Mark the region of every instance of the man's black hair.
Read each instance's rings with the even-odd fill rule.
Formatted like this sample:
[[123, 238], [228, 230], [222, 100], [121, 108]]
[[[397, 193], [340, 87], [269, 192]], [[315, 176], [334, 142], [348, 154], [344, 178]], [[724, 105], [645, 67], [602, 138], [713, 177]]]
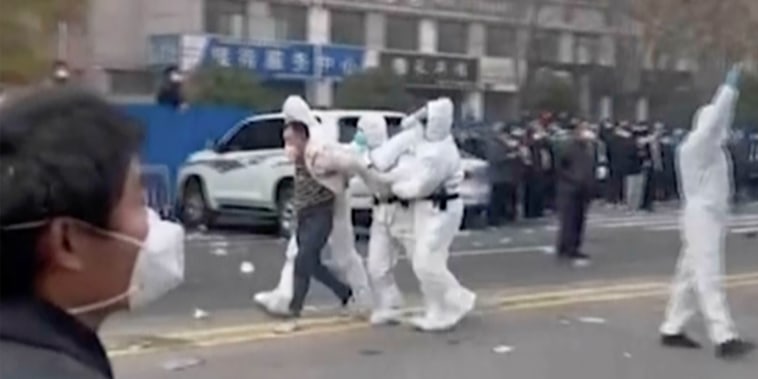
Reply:
[[77, 88], [54, 88], [35, 93], [16, 100], [0, 108], [0, 229], [0, 299], [32, 293], [35, 275], [39, 267], [40, 259], [35, 247], [42, 228], [8, 229], [9, 226], [64, 216], [75, 218], [100, 227], [107, 228], [110, 215], [121, 196], [130, 165], [142, 142], [142, 129], [132, 120], [116, 108], [95, 94]]

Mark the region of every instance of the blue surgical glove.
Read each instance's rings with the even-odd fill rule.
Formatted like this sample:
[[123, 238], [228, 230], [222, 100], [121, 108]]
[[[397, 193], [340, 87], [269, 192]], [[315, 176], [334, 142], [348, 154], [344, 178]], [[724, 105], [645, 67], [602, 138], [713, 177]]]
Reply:
[[727, 75], [725, 83], [728, 86], [730, 86], [735, 89], [738, 89], [740, 79], [741, 75], [741, 66], [739, 65], [734, 65]]
[[355, 134], [352, 143], [358, 147], [362, 152], [368, 150], [368, 144], [365, 135], [362, 130], [358, 130]]

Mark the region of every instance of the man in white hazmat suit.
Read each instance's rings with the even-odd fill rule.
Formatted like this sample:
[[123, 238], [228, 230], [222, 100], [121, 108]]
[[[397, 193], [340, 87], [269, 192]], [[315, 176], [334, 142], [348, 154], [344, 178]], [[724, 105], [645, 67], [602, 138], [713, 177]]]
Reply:
[[680, 146], [678, 152], [678, 164], [681, 187], [685, 201], [681, 217], [682, 247], [664, 322], [660, 329], [662, 344], [669, 347], [700, 348], [699, 344], [684, 333], [684, 326], [694, 314], [698, 303], [704, 316], [711, 340], [716, 346], [716, 355], [725, 359], [742, 356], [754, 348], [753, 344], [739, 339], [727, 305], [723, 288], [723, 258], [731, 188], [731, 167], [725, 145], [729, 132], [738, 96], [739, 67], [734, 67], [711, 103], [700, 108], [694, 117], [692, 130]]
[[[408, 169], [390, 177], [391, 190], [399, 199], [409, 200], [413, 218], [414, 246], [410, 256], [413, 270], [419, 281], [424, 300], [425, 310], [424, 315], [411, 320], [412, 325], [423, 331], [440, 331], [452, 328], [468, 313], [474, 308], [476, 295], [462, 286], [448, 269], [449, 248], [460, 226], [463, 214], [463, 204], [457, 192], [463, 177], [459, 152], [450, 133], [453, 120], [453, 105], [449, 98], [429, 101], [426, 108], [407, 118], [403, 123], [409, 130], [402, 132], [369, 154], [369, 168], [384, 172], [395, 165], [402, 154], [410, 152], [413, 160]], [[421, 120], [426, 117], [426, 126]]]
[[[390, 186], [384, 179], [403, 169], [403, 163], [399, 163], [386, 174], [368, 170], [359, 173], [365, 184], [374, 196], [374, 205], [372, 209], [372, 220], [368, 250], [368, 271], [374, 293], [374, 307], [370, 320], [372, 324], [377, 325], [397, 322], [403, 313], [397, 309], [402, 305], [403, 299], [394, 277], [394, 269], [397, 263], [401, 249], [408, 254], [413, 251], [413, 216], [409, 202], [401, 200], [392, 194]], [[368, 114], [358, 120], [358, 129], [354, 141], [357, 146], [372, 151], [387, 141], [388, 137], [386, 120], [378, 114]], [[399, 159], [403, 162], [407, 160]]]
[[[290, 96], [285, 100], [282, 109], [286, 122], [296, 121], [301, 122], [308, 127], [310, 138], [306, 151], [306, 163], [314, 178], [335, 193], [334, 206], [333, 227], [329, 238], [330, 258], [324, 262], [331, 269], [351, 287], [356, 303], [361, 310], [367, 310], [371, 303], [371, 293], [365, 268], [362, 260], [355, 249], [353, 228], [350, 216], [350, 208], [346, 185], [350, 175], [344, 171], [339, 162], [317, 162], [312, 158], [320, 151], [338, 143], [337, 136], [322, 127], [313, 115], [307, 103], [300, 96]], [[274, 290], [257, 293], [253, 300], [272, 314], [281, 315], [289, 315], [289, 305], [292, 299], [294, 289], [293, 280], [295, 260], [297, 253], [297, 243], [293, 234], [288, 243], [285, 260], [278, 285]]]

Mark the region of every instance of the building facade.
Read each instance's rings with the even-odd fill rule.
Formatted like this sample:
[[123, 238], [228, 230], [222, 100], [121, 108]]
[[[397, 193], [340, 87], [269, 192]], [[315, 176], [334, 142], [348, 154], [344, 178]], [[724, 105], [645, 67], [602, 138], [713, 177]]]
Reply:
[[[330, 106], [340, 81], [357, 70], [373, 67], [390, 69], [404, 78], [410, 93], [420, 98], [450, 96], [455, 102], [459, 116], [472, 119], [511, 119], [517, 116], [520, 103], [518, 92], [535, 63], [569, 78], [576, 90], [580, 113], [592, 117], [613, 117], [614, 103], [606, 84], [617, 57], [615, 47], [619, 31], [606, 0], [184, 0], [100, 0], [93, 3], [90, 17], [92, 78], [102, 89], [115, 94], [134, 94], [152, 91], [155, 68], [176, 63], [186, 70], [210, 64], [248, 69], [267, 81], [305, 95], [317, 106]], [[638, 111], [645, 114], [647, 105], [642, 100]]]

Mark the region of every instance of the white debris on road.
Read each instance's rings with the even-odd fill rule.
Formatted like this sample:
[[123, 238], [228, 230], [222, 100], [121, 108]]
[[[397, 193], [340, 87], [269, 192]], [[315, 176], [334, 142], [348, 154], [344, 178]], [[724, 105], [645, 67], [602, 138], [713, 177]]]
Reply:
[[539, 248], [540, 251], [547, 255], [553, 255], [557, 252], [556, 251], [555, 247], [549, 246], [544, 246]]
[[501, 244], [510, 244], [512, 241], [512, 239], [508, 237], [504, 237], [499, 240], [500, 245]]
[[606, 324], [606, 320], [602, 318], [596, 317], [581, 317], [577, 319], [579, 321], [586, 324]]
[[196, 319], [200, 320], [203, 319], [210, 317], [209, 316], [208, 312], [204, 311], [204, 310], [196, 307], [193, 313], [193, 318]]
[[497, 354], [506, 354], [510, 353], [515, 349], [511, 346], [505, 345], [498, 345], [493, 348], [493, 352]]
[[632, 357], [631, 353], [627, 352], [623, 352], [625, 353], [623, 354], [625, 358], [632, 358]]
[[193, 367], [202, 365], [205, 361], [200, 358], [196, 357], [182, 357], [178, 358], [173, 358], [166, 361], [161, 365], [165, 370], [172, 371], [179, 371], [187, 369]]
[[226, 248], [220, 247], [218, 247], [211, 250], [211, 254], [215, 255], [216, 256], [224, 256], [228, 255], [228, 252]]
[[273, 328], [274, 333], [279, 334], [285, 334], [292, 333], [298, 330], [299, 329], [299, 325], [294, 321], [290, 321], [288, 322], [284, 322], [278, 325]]
[[240, 268], [240, 272], [247, 275], [252, 274], [255, 270], [254, 264], [248, 261], [246, 261], [241, 263]]

